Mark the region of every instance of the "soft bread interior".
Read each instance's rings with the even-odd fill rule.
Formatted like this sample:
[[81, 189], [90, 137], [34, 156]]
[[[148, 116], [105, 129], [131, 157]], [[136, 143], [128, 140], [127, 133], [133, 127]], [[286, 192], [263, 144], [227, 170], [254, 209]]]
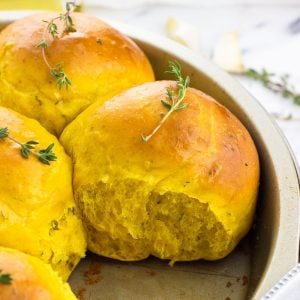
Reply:
[[250, 135], [240, 122], [227, 110], [213, 99], [197, 90], [188, 88], [185, 99], [188, 107], [172, 115], [152, 138], [146, 142], [141, 141], [141, 134], [150, 132], [162, 120], [162, 116], [166, 111], [161, 102], [169, 88], [177, 84], [170, 81], [151, 82], [128, 90], [103, 104], [95, 103], [84, 112], [64, 130], [61, 140], [74, 162], [74, 176], [73, 183], [76, 200], [87, 228], [88, 246], [91, 251], [106, 256], [123, 260], [136, 260], [145, 258], [151, 254], [173, 262], [178, 260], [219, 259], [229, 254], [250, 228], [254, 213], [258, 185], [259, 169], [258, 155]]
[[86, 185], [78, 189], [75, 196], [82, 212], [84, 221], [89, 233], [88, 242], [89, 249], [98, 254], [122, 260], [138, 260], [146, 258], [151, 254], [160, 258], [175, 261], [194, 260], [202, 258], [207, 259], [215, 259], [226, 255], [230, 247], [231, 237], [206, 203], [202, 203], [200, 199], [190, 197], [182, 193], [168, 192], [162, 193], [154, 189], [146, 182], [128, 178], [121, 180], [117, 180], [108, 183], [100, 182], [96, 184]]

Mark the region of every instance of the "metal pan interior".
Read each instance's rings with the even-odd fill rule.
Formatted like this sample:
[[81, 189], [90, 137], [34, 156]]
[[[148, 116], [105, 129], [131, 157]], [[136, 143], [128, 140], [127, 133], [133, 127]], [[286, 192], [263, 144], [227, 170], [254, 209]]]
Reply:
[[[224, 259], [216, 262], [207, 262], [201, 261], [189, 263], [178, 263], [172, 268], [165, 262], [152, 258], [136, 263], [119, 262], [90, 255], [82, 262], [73, 275], [70, 280], [74, 290], [91, 299], [127, 299], [241, 299], [248, 298], [259, 299], [290, 269], [298, 262], [299, 231], [299, 180], [294, 160], [286, 141], [278, 128], [266, 112], [252, 96], [233, 79], [213, 65], [201, 56], [197, 56], [185, 48], [167, 39], [114, 22], [107, 21], [135, 40], [148, 56], [154, 69], [157, 79], [167, 78], [165, 72], [169, 60], [177, 60], [181, 64], [184, 74], [190, 74], [192, 86], [198, 88], [212, 96], [227, 107], [240, 119], [250, 132], [259, 151], [261, 167], [261, 174], [259, 198], [254, 228], [231, 255]], [[95, 283], [89, 281], [89, 274], [93, 274]]]

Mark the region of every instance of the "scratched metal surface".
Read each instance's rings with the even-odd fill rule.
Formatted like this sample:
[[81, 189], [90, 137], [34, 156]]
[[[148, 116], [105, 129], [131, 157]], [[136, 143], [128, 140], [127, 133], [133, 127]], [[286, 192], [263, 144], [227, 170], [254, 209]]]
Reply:
[[243, 241], [243, 244], [227, 258], [214, 262], [199, 261], [186, 263], [177, 263], [171, 268], [167, 262], [151, 257], [146, 260], [139, 262], [121, 262], [97, 256], [89, 253], [86, 259], [83, 260], [72, 275], [69, 281], [73, 290], [80, 300], [117, 299], [169, 300], [178, 299], [202, 300], [226, 299], [237, 300], [246, 298], [247, 290], [249, 285], [250, 257], [248, 241]]

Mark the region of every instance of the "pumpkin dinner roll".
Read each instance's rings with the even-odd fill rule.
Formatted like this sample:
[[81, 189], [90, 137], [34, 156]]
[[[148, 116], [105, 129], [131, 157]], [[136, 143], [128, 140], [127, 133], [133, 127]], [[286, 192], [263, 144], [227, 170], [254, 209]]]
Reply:
[[[0, 242], [0, 246], [14, 248], [37, 257], [48, 263], [65, 279], [67, 278], [78, 262], [85, 255], [86, 243], [83, 226], [76, 209], [72, 191], [72, 168], [71, 161], [56, 138], [50, 134], [36, 121], [23, 116], [8, 109], [0, 107]], [[44, 163], [37, 158], [45, 151], [58, 157], [55, 161], [48, 161], [45, 152], [40, 159], [44, 159]], [[21, 147], [19, 143], [23, 144], [23, 155], [27, 155], [27, 159], [22, 156]], [[30, 154], [28, 151], [28, 146], [35, 147]], [[52, 151], [48, 151], [53, 145]]]
[[[139, 47], [131, 40], [110, 26], [95, 17], [79, 13], [71, 13], [73, 25], [72, 32], [64, 31], [65, 26], [63, 21], [58, 19], [59, 13], [44, 13], [30, 16], [16, 21], [3, 30], [0, 34], [0, 105], [10, 108], [32, 118], [36, 119], [47, 129], [58, 136], [66, 125], [88, 106], [96, 100], [102, 102], [128, 88], [154, 79], [153, 71], [146, 57]], [[48, 66], [57, 72], [62, 69], [71, 82], [67, 89], [64, 84], [59, 90], [56, 78], [52, 75]], [[50, 22], [55, 17], [54, 24], [58, 26], [57, 37], [53, 38], [47, 31], [47, 23], [42, 20]]]
[[74, 161], [74, 187], [75, 199], [80, 209], [88, 235], [88, 248], [98, 254], [122, 260], [141, 260], [151, 255], [173, 261], [187, 261], [201, 259], [214, 260], [226, 256], [249, 230], [253, 217], [258, 189], [259, 171], [258, 155], [254, 144], [247, 130], [233, 114], [213, 99], [196, 89], [188, 88], [184, 100], [187, 106], [179, 111], [174, 111], [154, 135], [146, 142], [141, 139], [141, 135], [149, 134], [159, 123], [168, 110], [160, 101], [167, 98], [166, 90], [177, 92], [177, 84], [172, 81], [162, 81], [146, 84], [130, 89], [104, 103], [95, 103], [76, 118], [64, 131], [60, 140]]
[[69, 285], [63, 282], [56, 272], [54, 272], [50, 265], [47, 264], [37, 258], [12, 249], [0, 247], [0, 299], [11, 300], [23, 299], [38, 300], [75, 300], [77, 299], [71, 290]]

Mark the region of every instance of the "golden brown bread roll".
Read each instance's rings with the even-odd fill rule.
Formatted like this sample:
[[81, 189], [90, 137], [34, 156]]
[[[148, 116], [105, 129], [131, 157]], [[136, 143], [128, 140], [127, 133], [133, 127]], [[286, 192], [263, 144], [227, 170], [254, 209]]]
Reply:
[[[77, 13], [72, 13], [72, 18], [77, 31], [66, 34], [59, 38], [53, 40], [48, 34], [46, 40], [50, 47], [45, 50], [47, 59], [52, 67], [56, 64], [63, 62], [65, 72], [72, 82], [67, 91], [64, 86], [61, 90], [57, 87], [55, 78], [52, 76], [42, 57], [42, 50], [36, 47], [43, 37], [43, 31], [47, 25], [43, 20], [49, 20], [59, 15], [54, 13], [45, 13], [30, 16], [16, 21], [1, 32], [0, 37], [0, 105], [8, 107], [29, 117], [39, 120], [42, 125], [52, 133], [59, 135], [65, 126], [90, 104], [97, 100], [102, 101], [106, 100], [128, 88], [154, 79], [153, 71], [144, 53], [139, 49], [135, 43], [111, 27], [95, 17]], [[57, 21], [59, 34], [63, 31], [63, 22]]]
[[188, 88], [184, 101], [188, 106], [179, 112], [175, 111], [154, 136], [146, 143], [141, 140], [141, 134], [149, 134], [168, 110], [161, 104], [161, 100], [166, 98], [166, 89], [171, 87], [175, 90], [177, 85], [170, 80], [141, 85], [126, 91], [103, 104], [99, 103], [94, 104], [76, 118], [64, 131], [60, 140], [74, 161], [74, 194], [88, 232], [88, 248], [98, 254], [122, 260], [140, 260], [152, 255], [173, 261], [186, 261], [200, 259], [214, 260], [226, 256], [249, 230], [254, 214], [259, 178], [259, 163], [256, 148], [248, 132], [235, 116], [209, 96], [193, 88]]
[[69, 285], [63, 282], [61, 278], [52, 269], [49, 265], [34, 257], [12, 249], [0, 247], [0, 299], [5, 300], [63, 300], [75, 300], [76, 298], [72, 292]]
[[36, 150], [43, 149], [54, 142], [53, 150], [58, 158], [49, 165], [42, 164], [32, 153], [27, 160], [21, 156], [19, 145], [7, 138], [0, 138], [0, 246], [14, 248], [37, 257], [48, 263], [65, 279], [67, 278], [78, 262], [85, 255], [86, 243], [82, 222], [77, 214], [72, 191], [72, 168], [71, 161], [56, 138], [50, 134], [36, 121], [22, 116], [8, 109], [0, 107], [0, 128], [8, 128], [11, 137], [22, 143], [32, 140], [40, 142], [36, 146]]

